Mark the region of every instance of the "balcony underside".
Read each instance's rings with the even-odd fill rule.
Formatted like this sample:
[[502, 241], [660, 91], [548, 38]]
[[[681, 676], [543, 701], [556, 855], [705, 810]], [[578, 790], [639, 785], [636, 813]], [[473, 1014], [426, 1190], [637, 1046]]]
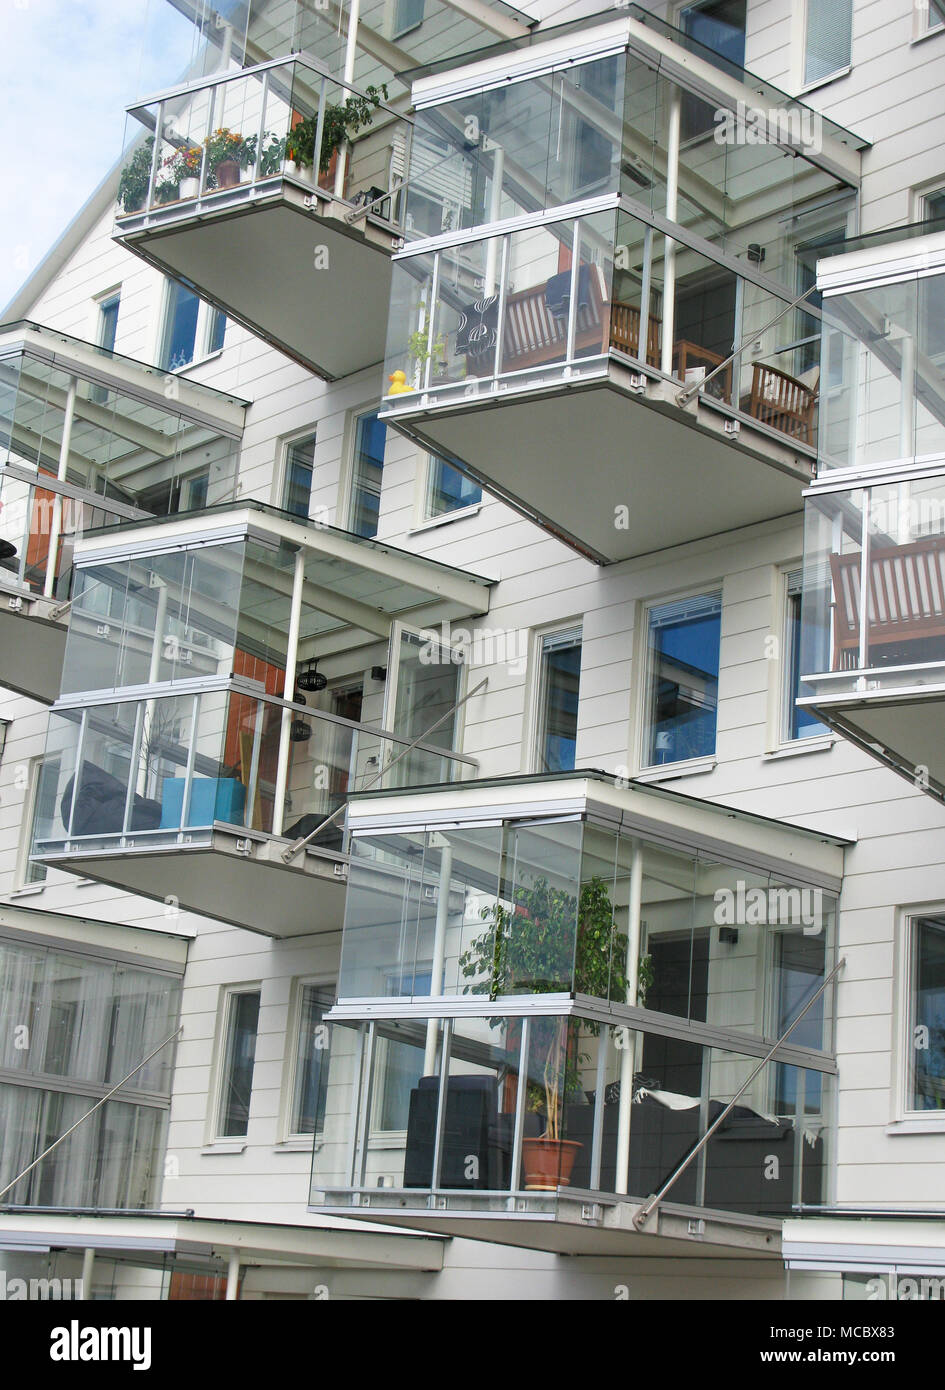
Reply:
[[883, 692], [872, 696], [852, 695], [811, 698], [800, 702], [826, 723], [903, 776], [915, 786], [945, 802], [945, 684], [928, 694]]
[[645, 388], [630, 390], [631, 371], [611, 358], [596, 376], [560, 381], [560, 366], [551, 369], [559, 378], [552, 386], [532, 383], [429, 408], [385, 407], [385, 419], [432, 451], [457, 458], [489, 489], [579, 551], [600, 563], [613, 563], [793, 513], [802, 508], [802, 489], [811, 478], [811, 455], [784, 436], [739, 420], [736, 435], [725, 431], [733, 416], [698, 399], [683, 412], [674, 402], [680, 385], [648, 377]]
[[352, 227], [343, 219], [350, 206], [310, 187], [307, 192], [288, 180], [276, 180], [250, 192], [247, 187], [218, 192], [199, 202], [171, 206], [123, 218], [115, 237], [122, 245], [173, 278], [188, 280], [226, 314], [294, 360], [330, 381], [382, 361], [384, 352], [391, 280], [391, 234], [366, 217]]
[[780, 1258], [781, 1220], [743, 1216], [667, 1204], [649, 1218], [645, 1231], [638, 1231], [631, 1222], [643, 1199], [601, 1200], [600, 1194], [560, 1190], [556, 1193], [482, 1194], [477, 1200], [468, 1193], [420, 1194], [389, 1189], [371, 1193], [325, 1192], [325, 1203], [309, 1210], [435, 1234], [492, 1242], [564, 1255], [615, 1256], [663, 1258]]
[[177, 908], [277, 939], [340, 931], [343, 923], [347, 859], [329, 851], [304, 850], [287, 866], [280, 857], [289, 842], [234, 828], [215, 825], [211, 832], [193, 831], [197, 844], [77, 850], [64, 848], [41, 854], [44, 863]]
[[65, 625], [33, 613], [11, 610], [4, 602], [0, 609], [0, 685], [19, 694], [46, 704], [52, 704], [60, 693], [67, 629]]

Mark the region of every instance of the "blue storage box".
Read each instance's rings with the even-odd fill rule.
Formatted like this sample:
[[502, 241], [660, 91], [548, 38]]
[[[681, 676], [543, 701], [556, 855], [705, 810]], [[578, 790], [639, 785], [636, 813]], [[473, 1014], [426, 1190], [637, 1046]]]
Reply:
[[[186, 827], [208, 826], [215, 820], [242, 825], [245, 805], [245, 788], [239, 780], [232, 778], [210, 778], [194, 777]], [[173, 828], [179, 825], [182, 812], [185, 782], [185, 778], [168, 778], [163, 781], [161, 828]]]

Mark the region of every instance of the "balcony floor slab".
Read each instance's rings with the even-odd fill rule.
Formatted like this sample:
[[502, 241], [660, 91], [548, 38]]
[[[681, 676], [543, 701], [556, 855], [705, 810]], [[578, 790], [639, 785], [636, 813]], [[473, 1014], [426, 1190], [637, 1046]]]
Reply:
[[16, 693], [46, 704], [52, 704], [60, 695], [67, 627], [41, 614], [53, 606], [40, 600], [22, 598], [22, 608], [10, 608], [7, 594], [0, 594], [0, 685]]
[[122, 219], [114, 236], [123, 246], [173, 278], [186, 280], [232, 318], [306, 368], [330, 381], [383, 360], [390, 293], [392, 235], [364, 217], [352, 226], [344, 220], [350, 206], [312, 189], [307, 192], [286, 179], [256, 189], [246, 185], [197, 203], [170, 206]]
[[945, 688], [935, 692], [893, 696], [885, 692], [872, 697], [851, 695], [805, 700], [804, 705], [830, 726], [903, 776], [915, 786], [945, 802]]
[[674, 402], [679, 385], [649, 378], [644, 388], [630, 389], [631, 371], [612, 359], [595, 373], [562, 381], [560, 365], [550, 370], [557, 379], [494, 392], [489, 388], [447, 404], [433, 404], [434, 397], [419, 396], [415, 409], [402, 397], [385, 406], [385, 420], [433, 452], [457, 458], [487, 488], [597, 563], [613, 563], [802, 511], [802, 489], [811, 479], [812, 457], [786, 437], [739, 422], [736, 433], [725, 432], [730, 414], [696, 400], [684, 412]]
[[215, 825], [207, 838], [204, 831], [193, 831], [194, 843], [78, 852], [70, 848], [42, 855], [44, 863], [165, 904], [276, 939], [342, 931], [347, 872], [347, 857], [327, 851], [305, 850], [287, 866], [281, 856], [289, 841]]

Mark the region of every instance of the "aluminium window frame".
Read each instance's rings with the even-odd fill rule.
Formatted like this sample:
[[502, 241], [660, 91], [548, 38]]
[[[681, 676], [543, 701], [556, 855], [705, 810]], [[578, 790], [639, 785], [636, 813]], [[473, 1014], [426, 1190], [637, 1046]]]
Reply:
[[[243, 1149], [248, 1142], [253, 1090], [251, 1085], [247, 1111], [247, 1129], [245, 1135], [226, 1135], [222, 1133], [223, 1113], [226, 1091], [226, 1078], [233, 1022], [233, 1000], [239, 995], [258, 994], [262, 1011], [263, 980], [259, 979], [221, 985], [216, 1017], [211, 1083], [208, 1094], [208, 1106], [206, 1128], [206, 1146], [213, 1150]], [[259, 1030], [257, 1022], [256, 1040], [258, 1046]], [[254, 1079], [256, 1058], [254, 1050]]]

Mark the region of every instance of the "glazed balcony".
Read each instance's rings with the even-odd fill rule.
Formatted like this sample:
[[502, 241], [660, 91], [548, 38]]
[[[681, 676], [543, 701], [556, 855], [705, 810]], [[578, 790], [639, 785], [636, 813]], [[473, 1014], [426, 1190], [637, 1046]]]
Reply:
[[[778, 1222], [797, 1203], [823, 1201], [831, 1123], [833, 920], [844, 855], [840, 842], [645, 786], [621, 786], [597, 773], [355, 797], [348, 808], [351, 860], [324, 1121], [315, 1145], [312, 1204], [319, 1210], [570, 1253], [665, 1253], [665, 1241], [690, 1239], [776, 1254]], [[639, 1209], [694, 1154], [660, 1202], [634, 1223]], [[772, 1153], [778, 1157], [776, 1181], [762, 1176]], [[696, 1154], [699, 1140], [717, 1119], [720, 1126]]]
[[7, 687], [49, 704], [59, 694], [65, 636], [64, 620], [72, 593], [74, 549], [84, 531], [175, 510], [181, 504], [223, 500], [233, 496], [245, 402], [176, 378], [174, 393], [168, 394], [165, 374], [82, 341], [27, 323], [5, 325], [0, 332], [0, 638], [8, 654], [1, 677]]
[[[382, 417], [426, 447], [455, 459], [487, 487], [594, 559], [607, 563], [797, 511], [817, 454], [819, 309], [799, 299], [798, 224], [812, 229], [820, 216], [844, 216], [857, 181], [859, 142], [827, 124], [818, 139], [804, 135], [811, 113], [743, 73], [734, 77], [639, 19], [624, 19], [415, 83], [416, 115], [405, 216], [407, 245], [395, 256]], [[575, 459], [590, 476], [594, 486], [574, 489]]]
[[[57, 777], [56, 820], [39, 832], [33, 853], [44, 862], [162, 901], [170, 891], [182, 907], [277, 937], [338, 929], [347, 871], [341, 816], [353, 788], [437, 783], [473, 773], [477, 764], [458, 750], [463, 671], [435, 638], [402, 619], [438, 622], [487, 609], [490, 585], [460, 571], [252, 504], [238, 508], [217, 508], [159, 523], [149, 520], [86, 535], [78, 548], [61, 695], [51, 714], [46, 756]], [[359, 719], [341, 714], [325, 691], [342, 676], [344, 688], [376, 668], [380, 673], [363, 692]], [[313, 921], [312, 878], [321, 884], [317, 920]]]
[[803, 689], [799, 703], [932, 794], [945, 798], [945, 765], [941, 736], [945, 696], [945, 340], [941, 328], [945, 289], [945, 236], [939, 233], [877, 247], [865, 238], [863, 248], [820, 262], [825, 320], [823, 371], [830, 385], [824, 406], [818, 478], [807, 497], [802, 652]]
[[[330, 380], [382, 361], [391, 275], [390, 254], [400, 234], [389, 171], [409, 159], [410, 123], [380, 98], [379, 88], [365, 95], [331, 77], [313, 62], [297, 55], [192, 81], [128, 109], [135, 130], [144, 129], [130, 140], [114, 237], [124, 246], [165, 273], [192, 286], [231, 317], [310, 370]], [[339, 116], [362, 100], [358, 131], [339, 145]]]

